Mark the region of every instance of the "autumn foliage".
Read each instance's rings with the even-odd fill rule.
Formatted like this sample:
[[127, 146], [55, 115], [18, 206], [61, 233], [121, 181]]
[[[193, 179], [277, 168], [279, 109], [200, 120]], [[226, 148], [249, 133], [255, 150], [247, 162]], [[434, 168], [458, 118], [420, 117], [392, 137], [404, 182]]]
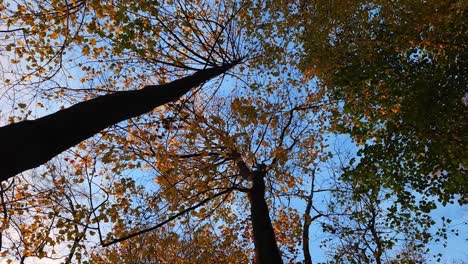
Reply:
[[69, 263], [304, 263], [327, 261], [334, 263], [422, 263], [443, 257], [441, 252], [431, 252], [428, 243], [444, 243], [459, 232], [452, 219], [435, 217], [432, 211], [450, 203], [466, 204], [467, 133], [466, 53], [466, 4], [462, 1], [252, 1], [211, 0], [113, 1], [11, 1], [0, 1], [0, 125], [0, 259], [10, 262], [26, 263], [40, 259]]

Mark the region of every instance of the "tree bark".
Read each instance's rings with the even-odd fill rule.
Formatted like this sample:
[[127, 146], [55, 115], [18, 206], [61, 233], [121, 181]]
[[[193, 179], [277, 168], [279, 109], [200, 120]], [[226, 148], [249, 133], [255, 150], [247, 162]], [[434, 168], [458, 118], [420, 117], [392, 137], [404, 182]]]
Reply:
[[224, 73], [239, 62], [231, 63], [198, 71], [192, 75], [161, 85], [151, 85], [139, 90], [116, 92], [76, 104], [68, 108], [35, 120], [28, 120], [5, 126], [0, 128], [0, 181], [3, 181], [19, 173], [45, 163], [55, 156], [106, 128], [117, 123], [143, 114], [151, 111], [156, 107], [178, 99], [193, 88], [215, 77]]
[[251, 207], [251, 219], [253, 231], [253, 235], [255, 250], [255, 254], [256, 264], [281, 264], [283, 263], [279, 249], [278, 249], [275, 236], [274, 231], [269, 214], [268, 206], [265, 200], [265, 184], [264, 179], [265, 173], [254, 173], [253, 182], [253, 187], [248, 191], [248, 195]]

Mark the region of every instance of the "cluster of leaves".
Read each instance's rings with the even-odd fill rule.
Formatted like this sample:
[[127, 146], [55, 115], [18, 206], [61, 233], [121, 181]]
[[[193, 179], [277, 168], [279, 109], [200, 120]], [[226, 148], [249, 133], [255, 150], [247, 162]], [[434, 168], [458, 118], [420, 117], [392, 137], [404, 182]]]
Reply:
[[183, 233], [181, 236], [181, 231], [172, 231], [165, 227], [163, 227], [150, 233], [142, 235], [137, 238], [125, 241], [118, 245], [95, 252], [90, 259], [89, 263], [126, 263], [130, 264], [137, 263], [188, 263], [246, 263], [248, 259], [246, 254], [248, 251], [238, 245], [235, 236], [220, 235], [216, 235], [216, 230], [212, 230], [208, 226], [198, 227], [194, 233], [189, 234]]
[[[1, 5], [2, 19], [0, 34], [2, 38], [2, 48], [9, 65], [16, 66], [14, 70], [4, 72], [3, 81], [2, 97], [9, 98], [17, 109], [23, 109], [23, 115], [13, 115], [9, 118], [10, 122], [21, 120], [31, 114], [30, 110], [40, 107], [48, 106], [49, 111], [102, 94], [115, 91], [140, 88], [145, 84], [153, 84], [164, 83], [197, 70], [217, 65], [241, 56], [240, 30], [231, 22], [236, 10], [229, 7], [229, 2], [215, 7], [200, 1], [157, 1], [152, 4], [142, 1], [74, 1], [67, 3], [60, 1], [45, 1], [7, 1]], [[2, 67], [8, 69], [13, 67]]]

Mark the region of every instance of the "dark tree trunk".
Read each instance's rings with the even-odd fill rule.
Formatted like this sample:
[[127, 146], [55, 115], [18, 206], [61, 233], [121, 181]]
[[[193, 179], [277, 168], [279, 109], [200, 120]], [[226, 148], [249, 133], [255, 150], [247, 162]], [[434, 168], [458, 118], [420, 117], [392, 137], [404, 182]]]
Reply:
[[304, 264], [312, 264], [312, 260], [310, 252], [309, 237], [309, 233], [310, 225], [312, 221], [310, 214], [312, 206], [312, 193], [307, 202], [307, 204], [305, 212], [305, 217], [304, 221], [302, 238], [303, 242], [303, 244]]
[[307, 198], [306, 200], [307, 202], [304, 217], [304, 221], [302, 237], [303, 244], [304, 264], [312, 264], [312, 260], [310, 252], [310, 246], [309, 231], [311, 223], [317, 219], [324, 216], [320, 213], [311, 218], [310, 214], [312, 209], [314, 196], [315, 186], [315, 176], [316, 171], [315, 168], [311, 176], [312, 184], [311, 182], [310, 194]]
[[265, 190], [264, 173], [254, 173], [253, 182], [253, 186], [248, 193], [251, 209], [251, 219], [253, 231], [256, 263], [259, 264], [282, 264], [281, 255], [277, 245], [273, 228], [271, 221], [267, 204], [265, 200]]
[[45, 163], [55, 156], [106, 128], [119, 122], [144, 114], [159, 106], [178, 99], [193, 88], [215, 77], [224, 73], [234, 66], [237, 62], [217, 67], [201, 70], [194, 74], [163, 85], [147, 86], [139, 90], [116, 92], [112, 94], [101, 96], [72, 106], [68, 108], [35, 120], [24, 121], [9, 125], [0, 128], [0, 181], [3, 181], [19, 173]]

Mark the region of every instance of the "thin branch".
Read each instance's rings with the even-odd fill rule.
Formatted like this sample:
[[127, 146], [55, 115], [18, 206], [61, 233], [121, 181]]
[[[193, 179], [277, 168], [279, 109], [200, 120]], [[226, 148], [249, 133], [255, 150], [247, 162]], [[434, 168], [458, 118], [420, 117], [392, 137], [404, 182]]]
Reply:
[[154, 226], [149, 228], [143, 229], [139, 231], [122, 237], [111, 240], [107, 242], [101, 240], [101, 244], [104, 248], [105, 247], [118, 243], [137, 236], [154, 230], [168, 223], [181, 216], [190, 211], [194, 210], [210, 201], [215, 198], [226, 194], [230, 193], [235, 189], [231, 188], [223, 191], [205, 199], [195, 205], [188, 208], [170, 217], [164, 221]]

